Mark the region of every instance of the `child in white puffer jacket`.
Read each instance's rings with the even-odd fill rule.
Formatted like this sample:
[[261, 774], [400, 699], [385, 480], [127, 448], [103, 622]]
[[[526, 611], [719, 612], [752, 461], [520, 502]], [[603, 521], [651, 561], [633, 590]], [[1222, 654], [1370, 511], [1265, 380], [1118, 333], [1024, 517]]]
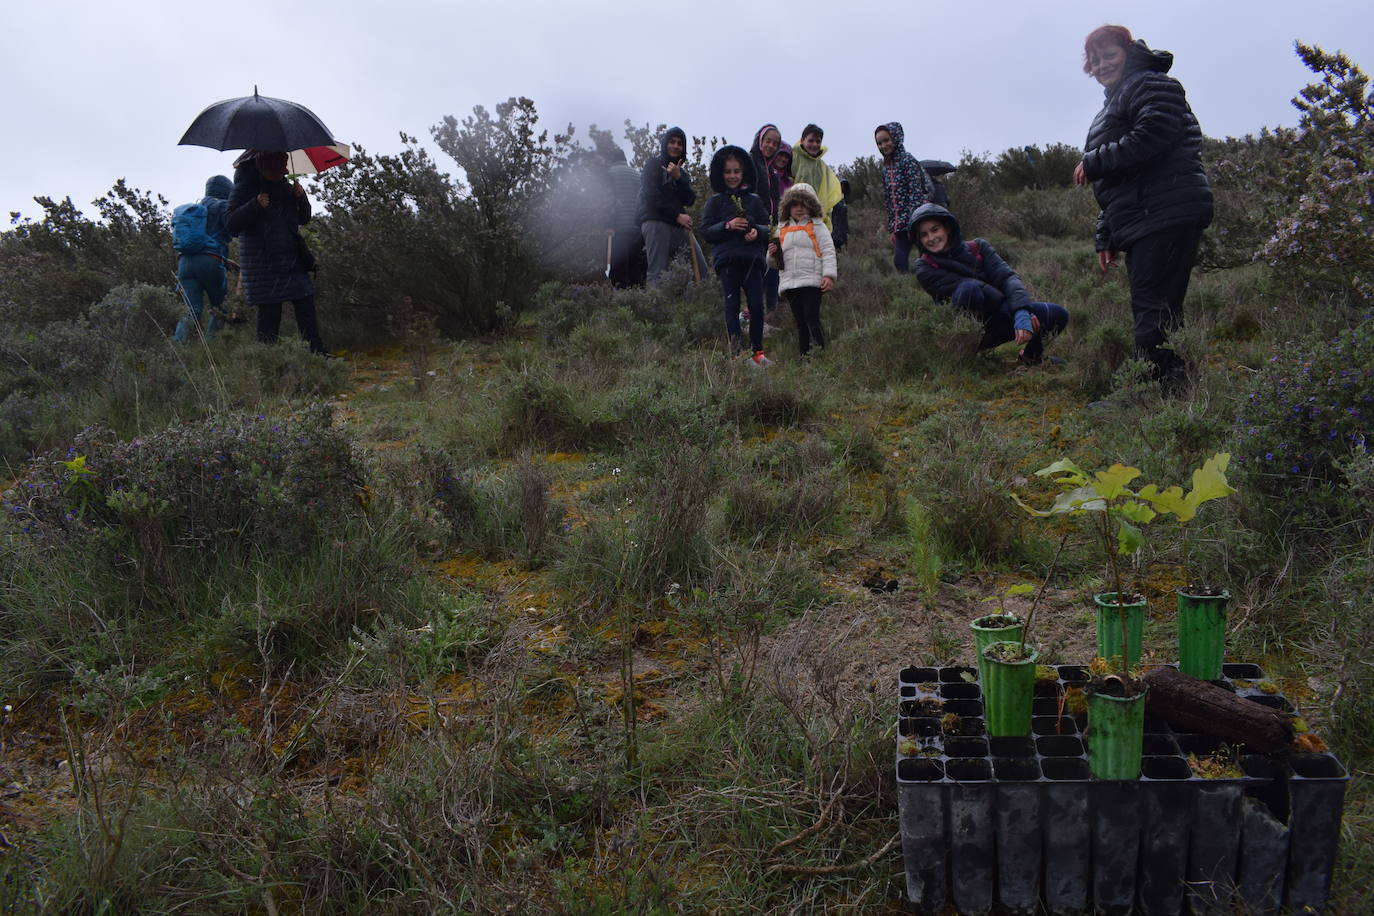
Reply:
[[804, 357], [809, 355], [812, 343], [824, 349], [826, 342], [820, 319], [821, 295], [833, 289], [837, 274], [836, 254], [831, 234], [822, 220], [822, 206], [812, 186], [800, 182], [789, 188], [780, 201], [778, 213], [783, 218], [778, 227], [778, 236], [768, 247], [768, 264], [780, 270], [779, 289], [785, 296], [792, 310], [798, 330], [800, 354]]

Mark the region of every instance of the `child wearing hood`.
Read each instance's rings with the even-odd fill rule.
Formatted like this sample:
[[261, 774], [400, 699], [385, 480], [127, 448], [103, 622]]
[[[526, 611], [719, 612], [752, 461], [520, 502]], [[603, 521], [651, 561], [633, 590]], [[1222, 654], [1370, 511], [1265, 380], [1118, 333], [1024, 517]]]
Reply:
[[682, 247], [688, 247], [704, 271], [704, 259], [692, 233], [693, 220], [686, 211], [697, 199], [685, 168], [687, 141], [685, 132], [680, 127], [671, 127], [662, 135], [660, 155], [648, 159], [642, 168], [637, 213], [646, 249], [648, 283], [656, 285], [673, 257]]
[[820, 318], [821, 297], [832, 289], [837, 276], [837, 263], [832, 236], [822, 220], [822, 205], [814, 190], [806, 183], [796, 183], [784, 194], [779, 207], [780, 221], [778, 239], [768, 245], [768, 263], [780, 269], [780, 287], [788, 301], [797, 325], [800, 352], [803, 357], [809, 356], [812, 343], [824, 349], [826, 341]]
[[713, 195], [707, 202], [702, 214], [702, 235], [712, 246], [712, 260], [722, 286], [726, 327], [732, 356], [740, 353], [742, 346], [740, 322], [740, 291], [744, 291], [749, 312], [750, 362], [762, 368], [770, 363], [763, 351], [763, 322], [765, 255], [769, 231], [769, 212], [764, 200], [752, 190], [757, 185], [754, 164], [750, 154], [738, 146], [728, 145], [714, 153], [709, 172]]
[[1014, 340], [1020, 347], [1018, 364], [1035, 365], [1042, 361], [1044, 337], [1059, 334], [1068, 324], [1069, 313], [1060, 305], [1032, 301], [1020, 278], [987, 241], [980, 238], [964, 242], [958, 221], [950, 211], [934, 203], [920, 205], [912, 216], [909, 231], [919, 253], [915, 269], [919, 282], [936, 302], [950, 302], [956, 308], [970, 313], [983, 324], [985, 332], [978, 349], [983, 350]]
[[843, 197], [838, 177], [823, 158], [828, 149], [822, 145], [824, 131], [816, 124], [808, 124], [803, 130], [799, 143], [794, 147], [791, 174], [793, 181], [798, 184], [804, 183], [810, 185], [822, 208], [821, 217], [827, 229], [832, 230], [831, 211]]
[[898, 272], [908, 272], [912, 240], [908, 231], [912, 214], [920, 206], [932, 198], [933, 191], [930, 180], [919, 162], [904, 148], [904, 132], [901, 123], [893, 121], [875, 128], [875, 142], [882, 158], [882, 171], [884, 198], [890, 241], [894, 250], [893, 262]]
[[214, 336], [222, 326], [221, 308], [228, 291], [226, 267], [231, 264], [237, 269], [237, 265], [228, 260], [230, 237], [225, 224], [227, 202], [234, 184], [227, 176], [216, 175], [206, 181], [205, 196], [199, 203], [205, 210], [204, 230], [209, 239], [197, 240], [196, 250], [178, 251], [177, 270], [178, 287], [188, 308], [188, 315], [179, 321], [174, 332], [174, 339], [181, 343], [189, 342], [193, 328], [201, 322], [205, 299], [209, 299], [210, 317], [204, 332], [207, 339]]

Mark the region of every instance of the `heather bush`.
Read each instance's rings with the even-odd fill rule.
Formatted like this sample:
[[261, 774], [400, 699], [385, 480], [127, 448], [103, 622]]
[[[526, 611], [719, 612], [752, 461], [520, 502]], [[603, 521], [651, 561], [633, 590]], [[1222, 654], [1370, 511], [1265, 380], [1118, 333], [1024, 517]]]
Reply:
[[1374, 452], [1374, 442], [1369, 438], [1371, 418], [1374, 414], [1374, 316], [1328, 339], [1315, 338], [1293, 343], [1276, 353], [1257, 376], [1235, 419], [1233, 453], [1246, 485], [1274, 499], [1312, 501], [1337, 497], [1344, 478], [1340, 465], [1354, 453]]
[[884, 387], [930, 374], [939, 374], [961, 371], [975, 364], [976, 349], [983, 333], [981, 323], [966, 314], [947, 306], [935, 304], [925, 301], [847, 332], [835, 342], [833, 359], [837, 372], [866, 387]]

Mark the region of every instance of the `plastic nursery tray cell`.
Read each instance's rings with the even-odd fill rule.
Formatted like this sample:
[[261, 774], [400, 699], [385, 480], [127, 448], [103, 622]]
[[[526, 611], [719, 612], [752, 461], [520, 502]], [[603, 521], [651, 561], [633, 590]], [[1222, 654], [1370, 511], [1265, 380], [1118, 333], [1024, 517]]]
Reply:
[[1135, 906], [1141, 833], [1141, 785], [1139, 780], [1095, 780], [1089, 785], [1091, 834], [1091, 847], [1094, 905], [1096, 912], [1110, 914], [1130, 914]]
[[1050, 696], [1044, 697], [1035, 697], [1032, 701], [1032, 716], [1057, 716], [1061, 711], [1060, 701], [1058, 697]]
[[1262, 679], [1264, 675], [1259, 665], [1231, 663], [1222, 665], [1222, 673], [1225, 678], [1238, 679], [1249, 679], [1253, 680]]
[[[1079, 744], [1080, 756], [1045, 757], [1039, 762], [1046, 781], [1042, 785], [1042, 839], [1044, 860], [1042, 893], [1045, 909], [1053, 913], [1086, 911], [1090, 900], [1090, 876], [1088, 785], [1090, 781], [1090, 769]], [[1053, 741], [1068, 740], [1077, 743], [1077, 739], [1038, 739]]]
[[938, 669], [927, 667], [906, 667], [899, 672], [899, 684], [906, 685], [914, 685], [937, 682], [939, 677]]
[[900, 718], [898, 728], [900, 737], [921, 738], [935, 738], [941, 734], [941, 725], [939, 720], [934, 718]]
[[1080, 758], [1085, 756], [1085, 746], [1079, 737], [1070, 735], [1060, 736], [1042, 736], [1035, 739], [1036, 748], [1041, 757], [1048, 758]]
[[1010, 912], [1034, 912], [1039, 897], [1041, 846], [1041, 813], [1040, 768], [1034, 757], [996, 757], [993, 761], [993, 770], [996, 781], [996, 802], [993, 815], [996, 841], [997, 887], [997, 901]]
[[1061, 716], [1032, 716], [1032, 731], [1035, 736], [1076, 735], [1079, 730], [1077, 724], [1072, 716], [1067, 715]]
[[1292, 713], [1297, 712], [1295, 708], [1285, 697], [1277, 695], [1269, 695], [1262, 694], [1258, 695], [1251, 695], [1244, 698], [1252, 702], [1287, 713]]
[[1245, 784], [1245, 794], [1263, 803], [1274, 817], [1285, 824], [1289, 817], [1289, 803], [1287, 779], [1289, 771], [1285, 764], [1269, 755], [1255, 754], [1243, 754], [1239, 761]]
[[1235, 828], [1241, 821], [1242, 786], [1239, 780], [1219, 779], [1198, 779], [1193, 781], [1196, 793], [1193, 810], [1192, 827], [1189, 839], [1189, 860], [1187, 878], [1189, 903], [1192, 914], [1231, 914], [1234, 910], [1234, 896], [1240, 848], [1240, 831]]
[[1217, 738], [1211, 736], [1195, 734], [1178, 734], [1175, 738], [1181, 753], [1185, 755], [1192, 754], [1200, 757], [1213, 755], [1221, 748], [1222, 742]]
[[1089, 679], [1089, 675], [1085, 667], [1073, 665], [1062, 665], [1057, 667], [1057, 671], [1061, 681], [1070, 686], [1085, 684]]
[[975, 667], [961, 666], [950, 666], [938, 669], [938, 678], [941, 683], [973, 683], [979, 673]]
[[1237, 689], [1229, 680], [1222, 678], [1220, 679], [1211, 679], [1206, 682], [1212, 685], [1224, 689], [1230, 692], [1235, 693]]
[[944, 701], [944, 711], [962, 717], [983, 717], [983, 703], [976, 699], [956, 699]]
[[1336, 758], [1328, 754], [1297, 754], [1290, 761], [1293, 773], [1288, 781], [1291, 801], [1289, 865], [1286, 904], [1292, 911], [1303, 911], [1304, 907], [1320, 912], [1326, 905], [1339, 836], [1342, 807], [1349, 774]]
[[1028, 737], [994, 737], [989, 740], [989, 753], [994, 759], [994, 766], [996, 770], [996, 760], [1002, 758], [1010, 758], [1033, 757], [1035, 753], [1035, 745], [1034, 740]]
[[1057, 700], [1062, 692], [1057, 682], [1053, 681], [1036, 681], [1033, 688], [1033, 696], [1038, 699], [1041, 698], [1053, 698]]
[[971, 699], [976, 700], [980, 698], [980, 690], [978, 684], [966, 683], [947, 683], [941, 684], [939, 692], [940, 697], [946, 700], [955, 699]]
[[1281, 909], [1285, 885], [1286, 865], [1289, 855], [1289, 830], [1266, 805], [1254, 798], [1244, 797], [1242, 803], [1240, 866], [1237, 875], [1236, 893], [1252, 916], [1277, 916]]
[[943, 784], [945, 770], [942, 761], [925, 758], [912, 758], [899, 761], [897, 769], [900, 828], [908, 899], [923, 911], [932, 912], [945, 908], [948, 888], [946, 847], [949, 842], [946, 805], [947, 785]]
[[901, 685], [899, 691], [899, 695], [901, 699], [907, 699], [914, 698], [917, 694], [917, 688], [913, 685]]
[[952, 896], [957, 910], [966, 913], [984, 913], [991, 909], [993, 901], [995, 849], [996, 841], [993, 820], [994, 793], [988, 784], [992, 778], [992, 763], [984, 758], [961, 758], [946, 762], [946, 776], [955, 783], [949, 787], [949, 853]]
[[945, 710], [943, 703], [931, 697], [899, 701], [899, 715], [903, 717], [929, 717], [942, 715]]
[[1147, 712], [1143, 720], [1143, 731], [1147, 733], [1164, 734], [1171, 734], [1172, 730], [1167, 721], [1160, 717], [1149, 715]]
[[981, 737], [950, 737], [944, 742], [945, 756], [952, 758], [982, 758], [988, 755], [988, 740]]
[[1143, 736], [1142, 754], [1150, 756], [1167, 756], [1179, 754], [1179, 749], [1173, 738], [1167, 735], [1147, 733]]
[[1151, 914], [1178, 914], [1182, 909], [1188, 861], [1188, 846], [1194, 789], [1191, 770], [1182, 758], [1175, 756], [1143, 756], [1142, 761], [1141, 799], [1142, 839], [1137, 907], [1141, 912]]

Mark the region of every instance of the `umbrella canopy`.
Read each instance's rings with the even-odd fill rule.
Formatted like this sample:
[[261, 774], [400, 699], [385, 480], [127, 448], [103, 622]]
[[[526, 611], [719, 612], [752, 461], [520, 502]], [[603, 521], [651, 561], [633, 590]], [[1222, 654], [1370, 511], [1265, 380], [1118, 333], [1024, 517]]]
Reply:
[[351, 156], [351, 149], [346, 143], [337, 145], [315, 146], [291, 151], [288, 155], [288, 174], [299, 175], [314, 174], [335, 166], [347, 163]]
[[925, 159], [919, 161], [923, 169], [931, 176], [938, 176], [950, 173], [957, 170], [957, 166], [943, 160]]
[[312, 111], [291, 101], [259, 96], [256, 89], [253, 96], [226, 100], [213, 104], [200, 113], [179, 141], [179, 145], [196, 145], [218, 150], [248, 149], [289, 151], [330, 145], [335, 142], [329, 130]]

